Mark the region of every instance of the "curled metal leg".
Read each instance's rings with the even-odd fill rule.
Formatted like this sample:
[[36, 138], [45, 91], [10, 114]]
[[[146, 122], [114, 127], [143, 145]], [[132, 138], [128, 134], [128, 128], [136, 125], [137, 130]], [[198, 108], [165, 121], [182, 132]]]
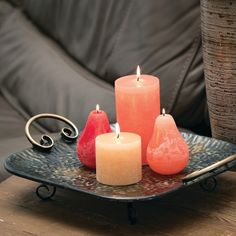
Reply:
[[127, 207], [128, 217], [129, 223], [132, 225], [136, 224], [137, 220], [137, 215], [136, 208], [134, 207], [132, 202], [128, 202], [130, 203], [127, 203]]
[[[44, 185], [46, 184], [42, 184], [38, 186], [36, 190], [36, 194], [40, 199], [44, 200], [48, 200], [50, 199], [55, 195], [56, 191], [56, 187], [52, 186]], [[46, 190], [47, 192], [45, 196], [45, 190], [44, 193], [41, 192], [42, 189]]]
[[217, 185], [217, 179], [216, 181], [215, 177], [211, 177], [209, 178], [208, 178], [204, 180], [201, 182], [200, 183], [201, 188], [206, 191], [210, 192], [214, 191]]

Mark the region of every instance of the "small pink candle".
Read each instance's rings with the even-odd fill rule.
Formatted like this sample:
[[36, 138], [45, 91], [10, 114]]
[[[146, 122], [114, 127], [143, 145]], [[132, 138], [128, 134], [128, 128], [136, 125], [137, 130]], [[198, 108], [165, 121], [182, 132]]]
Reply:
[[99, 106], [97, 103], [96, 110], [91, 111], [89, 115], [84, 129], [77, 141], [77, 154], [80, 161], [86, 166], [90, 168], [94, 169], [96, 168], [95, 147], [95, 138], [99, 135], [105, 133], [111, 132], [111, 130], [107, 115], [104, 111], [100, 110]]
[[151, 139], [148, 145], [147, 152], [147, 160], [149, 165], [152, 170], [160, 174], [167, 175], [175, 174], [183, 170], [187, 166], [189, 159], [189, 152], [188, 147], [186, 143], [178, 129], [172, 116], [168, 114], [165, 114], [164, 108], [161, 116], [160, 114], [156, 119], [153, 134]]
[[159, 80], [157, 77], [149, 75], [140, 75], [140, 70], [138, 66], [137, 71], [137, 75], [130, 75], [119, 78], [115, 82], [116, 108], [117, 120], [120, 125], [121, 131], [126, 132], [132, 132], [140, 135], [142, 142], [142, 164], [147, 164], [146, 157], [146, 152], [147, 146], [152, 134], [155, 119], [160, 113], [160, 95]]

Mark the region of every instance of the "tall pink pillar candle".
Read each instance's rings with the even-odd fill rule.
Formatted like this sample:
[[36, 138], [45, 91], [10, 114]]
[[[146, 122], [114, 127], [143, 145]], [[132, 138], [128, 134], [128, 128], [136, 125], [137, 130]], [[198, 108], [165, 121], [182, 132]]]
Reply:
[[157, 77], [150, 75], [140, 75], [137, 68], [137, 75], [130, 75], [122, 77], [116, 80], [115, 83], [116, 108], [117, 120], [120, 126], [122, 132], [132, 132], [137, 134], [141, 136], [142, 144], [142, 163], [143, 165], [147, 164], [146, 156], [146, 152], [148, 144], [152, 134], [155, 121], [155, 119], [160, 113], [160, 91], [159, 80]]

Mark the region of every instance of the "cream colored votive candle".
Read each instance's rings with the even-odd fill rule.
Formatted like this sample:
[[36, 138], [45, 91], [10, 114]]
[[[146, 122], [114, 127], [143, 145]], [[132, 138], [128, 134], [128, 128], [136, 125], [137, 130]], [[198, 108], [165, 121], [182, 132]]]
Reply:
[[96, 175], [97, 181], [103, 184], [110, 185], [117, 185], [115, 186], [124, 185], [128, 185], [136, 183], [140, 181], [142, 177], [142, 170], [141, 147], [141, 137], [137, 134], [125, 132], [110, 133], [102, 134], [96, 137]]

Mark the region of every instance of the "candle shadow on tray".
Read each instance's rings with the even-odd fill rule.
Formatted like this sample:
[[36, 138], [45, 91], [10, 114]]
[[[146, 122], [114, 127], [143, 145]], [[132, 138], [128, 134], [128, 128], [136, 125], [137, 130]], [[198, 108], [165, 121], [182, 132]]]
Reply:
[[210, 193], [202, 190], [197, 184], [173, 193], [171, 193], [159, 199], [145, 202], [139, 202], [135, 203], [138, 214], [138, 220], [137, 224], [133, 226], [129, 224], [127, 219], [126, 204], [103, 200], [82, 193], [78, 193], [70, 190], [59, 189], [53, 199], [48, 201], [39, 200], [33, 191], [29, 192], [28, 189], [22, 192], [21, 200], [15, 204], [16, 207], [23, 204], [30, 210], [30, 214], [47, 219], [51, 222], [55, 221], [65, 226], [69, 225], [85, 231], [90, 235], [110, 235], [123, 235], [127, 233], [135, 232], [140, 235], [163, 233], [161, 235], [173, 235], [177, 232], [181, 232], [187, 229], [198, 230], [201, 225], [209, 221], [213, 220], [215, 225], [215, 218], [224, 218], [224, 212], [229, 212], [231, 207], [232, 215], [235, 208], [228, 204], [235, 201], [236, 193], [235, 183], [236, 179], [236, 173], [231, 172], [227, 172], [218, 177], [218, 186], [216, 190]]

